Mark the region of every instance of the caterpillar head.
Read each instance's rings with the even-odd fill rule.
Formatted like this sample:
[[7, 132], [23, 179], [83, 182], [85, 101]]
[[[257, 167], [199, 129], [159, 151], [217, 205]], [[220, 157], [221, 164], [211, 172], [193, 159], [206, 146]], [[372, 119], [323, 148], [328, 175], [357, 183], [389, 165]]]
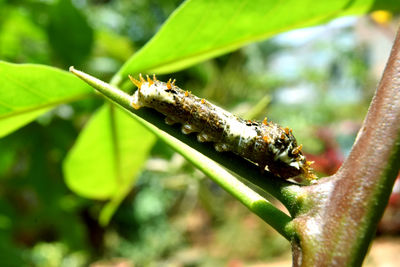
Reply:
[[149, 102], [156, 100], [163, 102], [169, 103], [173, 103], [175, 102], [172, 92], [174, 91], [175, 85], [175, 80], [171, 82], [171, 79], [166, 83], [157, 80], [154, 74], [152, 79], [147, 75], [146, 81], [140, 73], [140, 80], [136, 80], [136, 79], [129, 75], [130, 80], [137, 86], [138, 90], [132, 95], [131, 104], [135, 109], [139, 109], [140, 107], [147, 106], [151, 106]]

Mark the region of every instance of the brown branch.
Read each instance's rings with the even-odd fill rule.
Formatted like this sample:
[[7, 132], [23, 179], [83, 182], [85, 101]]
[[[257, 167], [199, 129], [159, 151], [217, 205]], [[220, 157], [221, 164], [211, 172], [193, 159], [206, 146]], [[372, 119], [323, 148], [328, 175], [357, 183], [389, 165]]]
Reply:
[[386, 205], [400, 165], [400, 32], [399, 30], [382, 78], [371, 104], [365, 120], [350, 154], [340, 170], [333, 176], [323, 179], [318, 184], [307, 188], [309, 195], [309, 209], [293, 221], [300, 240], [294, 242], [294, 266], [357, 266], [361, 264], [375, 231], [378, 222]]

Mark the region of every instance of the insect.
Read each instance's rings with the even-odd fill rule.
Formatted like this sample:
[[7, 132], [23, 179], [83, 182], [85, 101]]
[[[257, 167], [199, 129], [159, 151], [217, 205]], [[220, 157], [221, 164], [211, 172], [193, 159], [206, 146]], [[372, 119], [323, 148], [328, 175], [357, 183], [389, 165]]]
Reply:
[[154, 75], [152, 80], [148, 75], [146, 80], [140, 75], [140, 81], [129, 75], [129, 79], [139, 88], [131, 97], [131, 105], [136, 109], [143, 107], [150, 107], [165, 115], [167, 124], [182, 123], [182, 132], [186, 134], [197, 133], [197, 139], [201, 142], [213, 142], [216, 150], [221, 152], [230, 151], [255, 163], [263, 170], [267, 167], [270, 172], [284, 179], [290, 179], [302, 183], [309, 183], [316, 179], [310, 166], [313, 162], [307, 161], [302, 152], [302, 145], [298, 145], [291, 129], [282, 127], [266, 118], [262, 121], [245, 120], [232, 114], [227, 111], [176, 86], [175, 81], [161, 82]]

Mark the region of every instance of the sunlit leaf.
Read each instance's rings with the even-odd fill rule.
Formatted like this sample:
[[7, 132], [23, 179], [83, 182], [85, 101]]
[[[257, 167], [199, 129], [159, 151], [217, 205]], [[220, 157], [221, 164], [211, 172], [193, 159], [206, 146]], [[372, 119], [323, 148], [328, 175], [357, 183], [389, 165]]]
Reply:
[[90, 87], [78, 80], [70, 73], [54, 68], [42, 65], [26, 64], [12, 64], [0, 61], [0, 138], [35, 119], [39, 115], [60, 104], [80, 99], [86, 95], [91, 91]]
[[154, 136], [150, 133], [123, 111], [113, 106], [107, 104], [100, 109], [92, 118], [80, 135], [74, 146], [68, 155], [64, 163], [64, 168], [65, 180], [70, 189], [82, 196], [97, 199], [109, 199], [127, 192], [126, 189], [131, 187], [137, 176], [155, 140]]
[[[267, 38], [284, 31], [320, 24], [334, 18], [345, 15], [366, 13], [373, 7], [378, 7], [373, 0], [359, 1], [338, 0], [334, 1], [292, 0], [285, 1], [269, 0], [254, 0], [250, 1], [236, 0], [231, 1], [221, 0], [210, 1], [188, 0], [183, 3], [170, 17], [156, 35], [137, 53], [131, 57], [114, 78], [113, 83], [118, 84], [126, 79], [128, 74], [142, 72], [167, 73], [179, 70], [199, 62], [234, 50], [249, 43]], [[381, 1], [379, 8], [392, 7], [392, 3]]]

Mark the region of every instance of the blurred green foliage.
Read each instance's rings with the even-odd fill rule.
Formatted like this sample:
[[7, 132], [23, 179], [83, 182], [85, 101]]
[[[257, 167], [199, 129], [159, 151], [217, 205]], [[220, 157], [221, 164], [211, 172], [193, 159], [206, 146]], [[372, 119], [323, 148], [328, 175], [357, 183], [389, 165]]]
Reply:
[[69, 66], [75, 64], [81, 64], [89, 54], [93, 45], [93, 29], [89, 26], [85, 17], [73, 4], [70, 0], [58, 0], [50, 9], [49, 22], [47, 28], [47, 34], [50, 44], [56, 55], [65, 66]]
[[[289, 244], [219, 188], [162, 143], [153, 141], [153, 137], [144, 135], [135, 123], [118, 110], [102, 105], [101, 98], [94, 97], [56, 107], [50, 111], [51, 105], [21, 120], [29, 121], [42, 114], [37, 120], [0, 140], [0, 266], [85, 266], [90, 263], [121, 257], [139, 266], [156, 262], [175, 265], [221, 265], [233, 259], [249, 262], [264, 260], [281, 255], [288, 250]], [[347, 151], [355, 138], [355, 131], [340, 132], [342, 120], [350, 120], [357, 125], [364, 115], [377, 80], [370, 70], [370, 54], [368, 43], [358, 43], [354, 20], [343, 26], [328, 28], [328, 34], [312, 38], [299, 45], [295, 37], [271, 39], [194, 66], [174, 74], [179, 86], [211, 100], [244, 117], [249, 112], [261, 119], [267, 114], [269, 118], [292, 127], [310, 153], [324, 153], [324, 143], [314, 135], [317, 128], [329, 128], [343, 151]], [[182, 1], [171, 0], [167, 1], [49, 0], [38, 1], [32, 0], [9, 1], [1, 0], [0, 5], [0, 59], [15, 63], [40, 63], [64, 69], [73, 64], [105, 80], [109, 79], [125, 62], [155, 34], [162, 24]], [[143, 153], [123, 163], [131, 177], [123, 178], [122, 187], [93, 179], [83, 187], [79, 174], [86, 173], [95, 177], [105, 175], [91, 170], [114, 161], [113, 157], [139, 147], [129, 141], [136, 138], [143, 141]], [[106, 132], [105, 127], [113, 123], [120, 123], [126, 131], [117, 131], [118, 139], [122, 141], [120, 153], [110, 154], [115, 148], [103, 140], [113, 139], [112, 130]], [[64, 162], [73, 145], [86, 136], [79, 134], [85, 125], [91, 125], [90, 146], [77, 146]], [[87, 162], [70, 160], [86, 156], [85, 151], [92, 149], [99, 152]], [[116, 208], [116, 212], [108, 227], [99, 226], [98, 218], [102, 213], [104, 221], [108, 221]], [[71, 92], [75, 86], [65, 77], [63, 92]], [[150, 158], [142, 173], [137, 176], [148, 153]], [[250, 111], [261, 99], [268, 100], [260, 104], [256, 113]], [[14, 77], [14, 81], [32, 85], [31, 81]], [[40, 75], [28, 67], [24, 71], [32, 76]], [[7, 120], [2, 120], [0, 131], [5, 133]], [[11, 91], [12, 87], [2, 75], [1, 80]], [[108, 116], [112, 112], [118, 112], [117, 121]], [[63, 162], [65, 173], [71, 171], [65, 182], [62, 166]], [[104, 210], [104, 199], [111, 199]], [[12, 105], [12, 96], [5, 102]], [[42, 73], [45, 79], [52, 74]], [[86, 92], [82, 86], [78, 93]], [[94, 119], [87, 123], [95, 111]], [[99, 199], [91, 200], [81, 196]]]

